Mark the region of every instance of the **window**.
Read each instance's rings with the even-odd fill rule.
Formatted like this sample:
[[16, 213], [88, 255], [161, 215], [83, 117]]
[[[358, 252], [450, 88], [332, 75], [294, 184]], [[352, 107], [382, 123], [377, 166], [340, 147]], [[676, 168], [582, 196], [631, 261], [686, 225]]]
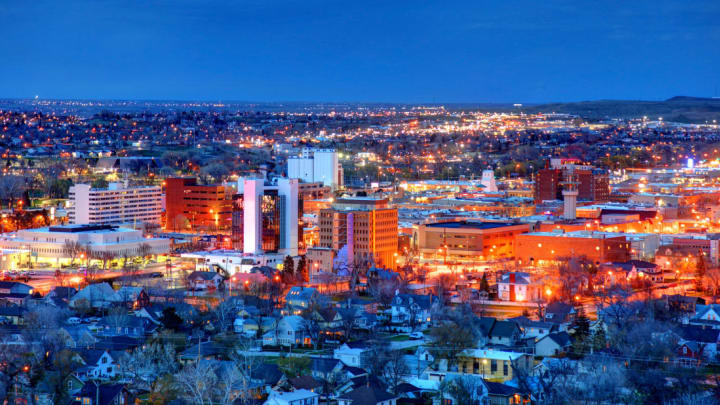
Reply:
[[491, 360], [491, 373], [493, 373], [497, 372], [497, 360]]
[[504, 362], [503, 365], [503, 375], [508, 377], [509, 369], [507, 362]]

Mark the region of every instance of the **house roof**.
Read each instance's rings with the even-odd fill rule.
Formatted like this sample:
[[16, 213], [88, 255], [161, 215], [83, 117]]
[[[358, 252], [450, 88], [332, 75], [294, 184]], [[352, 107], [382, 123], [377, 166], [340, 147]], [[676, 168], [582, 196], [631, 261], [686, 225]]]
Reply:
[[304, 389], [311, 390], [315, 388], [323, 386], [323, 382], [311, 376], [307, 375], [305, 376], [301, 376], [289, 379], [288, 381], [293, 388], [297, 389]]
[[[73, 397], [87, 397], [92, 398], [92, 402], [95, 403], [95, 398], [99, 397], [100, 399], [98, 405], [110, 405], [116, 397], [121, 394], [124, 387], [122, 384], [103, 385], [97, 386], [92, 382], [87, 382], [82, 388], [79, 394], [78, 394]], [[83, 401], [75, 401], [70, 404], [81, 404]], [[99, 396], [97, 392], [99, 389]]]
[[97, 365], [100, 359], [107, 351], [99, 349], [84, 349], [79, 351], [81, 356], [87, 365]]
[[540, 341], [544, 339], [550, 339], [556, 343], [559, 347], [565, 347], [571, 344], [571, 337], [567, 332], [563, 331], [561, 332], [557, 332], [549, 334], [544, 337], [540, 339]]
[[318, 372], [324, 373], [328, 373], [333, 371], [341, 362], [340, 360], [332, 358], [311, 357], [311, 370]]
[[720, 330], [696, 325], [680, 325], [678, 329], [680, 335], [683, 340], [704, 343], [717, 343], [720, 338]]
[[435, 300], [435, 296], [431, 295], [407, 294], [397, 294], [393, 300], [393, 305], [401, 305], [405, 306], [414, 303], [418, 305], [421, 309], [430, 309], [430, 308]]
[[489, 395], [501, 396], [508, 397], [512, 396], [520, 392], [518, 388], [514, 387], [504, 384], [490, 381], [486, 380], [482, 380], [487, 389]]
[[275, 385], [283, 376], [282, 372], [277, 364], [267, 363], [262, 363], [255, 367], [251, 371], [251, 378], [255, 380], [260, 380], [269, 385]]
[[517, 323], [513, 321], [507, 320], [497, 320], [494, 324], [489, 335], [497, 337], [505, 337], [509, 338], [519, 331], [519, 327]]
[[658, 266], [654, 263], [640, 260], [631, 260], [624, 262], [612, 262], [613, 266], [620, 268], [624, 270], [629, 271], [634, 268], [639, 269], [654, 269]]
[[340, 396], [339, 399], [350, 400], [353, 405], [376, 405], [379, 403], [393, 399], [397, 397], [377, 387], [371, 386], [362, 386]]
[[214, 272], [194, 271], [188, 277], [188, 279], [192, 280], [201, 279], [208, 281], [209, 281], [216, 277], [223, 277], [218, 273]]

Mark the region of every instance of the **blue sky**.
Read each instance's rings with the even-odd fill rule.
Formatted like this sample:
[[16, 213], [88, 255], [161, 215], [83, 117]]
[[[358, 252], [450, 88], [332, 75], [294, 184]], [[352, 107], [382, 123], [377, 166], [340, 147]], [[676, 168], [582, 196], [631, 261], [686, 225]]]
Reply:
[[601, 99], [662, 99], [676, 95], [720, 96], [720, 1], [715, 0], [491, 1], [428, 1], [374, 0], [354, 1], [284, 0], [230, 1], [208, 0], [35, 0], [0, 2], [0, 97], [85, 98], [274, 101], [478, 102], [535, 102]]

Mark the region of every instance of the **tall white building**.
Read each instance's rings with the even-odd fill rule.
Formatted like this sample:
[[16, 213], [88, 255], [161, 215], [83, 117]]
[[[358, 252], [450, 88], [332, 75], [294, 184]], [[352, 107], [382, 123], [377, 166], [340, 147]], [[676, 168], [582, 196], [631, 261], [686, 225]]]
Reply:
[[68, 214], [70, 222], [76, 224], [137, 224], [148, 223], [159, 224], [161, 220], [162, 204], [162, 191], [160, 186], [148, 186], [128, 187], [120, 183], [110, 183], [107, 189], [92, 188], [90, 184], [78, 184], [69, 188], [69, 201]]
[[325, 185], [335, 189], [343, 185], [342, 168], [339, 163], [338, 155], [337, 151], [329, 149], [314, 149], [304, 148], [300, 156], [288, 158], [287, 167], [288, 178], [295, 179], [299, 179], [306, 183], [321, 182]]

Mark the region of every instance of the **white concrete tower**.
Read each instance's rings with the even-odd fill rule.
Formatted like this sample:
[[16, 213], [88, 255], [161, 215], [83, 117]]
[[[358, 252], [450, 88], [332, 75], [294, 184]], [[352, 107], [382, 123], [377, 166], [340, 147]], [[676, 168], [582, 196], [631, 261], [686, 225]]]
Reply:
[[244, 212], [243, 225], [243, 253], [255, 254], [262, 253], [262, 212], [261, 207], [264, 190], [264, 180], [260, 179], [245, 179], [243, 187], [243, 208]]
[[481, 184], [485, 187], [483, 191], [488, 192], [497, 192], [498, 190], [495, 179], [494, 175], [494, 171], [491, 169], [487, 169], [482, 172]]
[[574, 165], [569, 165], [565, 171], [565, 180], [562, 182], [563, 188], [562, 192], [564, 205], [563, 216], [565, 220], [572, 220], [576, 219], [576, 212], [577, 198], [579, 193], [578, 188], [578, 181], [574, 171]]
[[284, 208], [281, 214], [280, 234], [281, 233], [280, 247], [287, 255], [294, 256], [298, 256], [298, 197], [299, 183], [298, 179], [279, 178], [277, 181], [278, 191], [278, 196], [284, 199]]

